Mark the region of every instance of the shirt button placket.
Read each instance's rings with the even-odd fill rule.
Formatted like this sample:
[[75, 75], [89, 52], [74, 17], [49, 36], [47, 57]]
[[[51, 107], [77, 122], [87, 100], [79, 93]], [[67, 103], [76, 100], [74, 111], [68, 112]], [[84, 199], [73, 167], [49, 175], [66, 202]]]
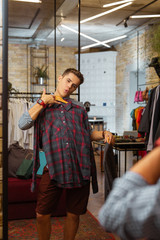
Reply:
[[[64, 126], [66, 125], [66, 121], [65, 120], [64, 110], [63, 109], [61, 109], [61, 114], [63, 114], [62, 121]], [[66, 148], [69, 148], [69, 144], [68, 142], [67, 139], [66, 139]], [[61, 106], [61, 108], [64, 108]], [[66, 138], [67, 138], [67, 137]]]

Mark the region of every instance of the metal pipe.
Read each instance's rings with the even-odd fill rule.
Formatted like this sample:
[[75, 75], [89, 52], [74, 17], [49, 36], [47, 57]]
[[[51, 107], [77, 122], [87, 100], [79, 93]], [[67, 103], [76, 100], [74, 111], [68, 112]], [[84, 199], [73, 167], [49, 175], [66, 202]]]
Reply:
[[55, 65], [54, 63], [55, 67], [55, 91], [56, 89], [57, 81], [56, 83], [57, 76], [56, 71], [57, 73], [56, 67], [57, 69], [56, 60], [56, 53], [57, 55], [56, 50], [56, 0], [54, 0], [54, 57]]
[[137, 30], [137, 89], [138, 91], [139, 83], [139, 33]]
[[3, 22], [2, 31], [2, 46], [3, 44], [2, 56], [3, 60], [2, 73], [3, 81], [2, 79], [3, 84], [2, 91], [3, 92], [2, 99], [2, 103], [3, 119], [2, 117], [3, 125], [2, 131], [3, 135], [3, 145], [2, 149], [3, 153], [2, 155], [3, 169], [3, 202], [2, 200], [3, 206], [3, 239], [8, 240], [8, 0], [3, 0], [2, 3], [2, 24]]
[[[13, 94], [18, 95], [18, 94], [21, 95], [40, 95], [43, 93], [41, 92], [37, 93], [39, 92], [10, 92], [11, 96], [12, 94], [15, 95]], [[77, 95], [77, 93], [73, 93], [70, 95]], [[45, 93], [48, 94], [52, 94], [50, 93]]]
[[[80, 9], [81, 11], [80, 7], [81, 9], [80, 3], [81, 5], [81, 1], [79, 0], [78, 1], [78, 69], [80, 72], [80, 16], [81, 18], [80, 14], [81, 16], [81, 12]], [[80, 101], [80, 85], [78, 88], [78, 101]]]

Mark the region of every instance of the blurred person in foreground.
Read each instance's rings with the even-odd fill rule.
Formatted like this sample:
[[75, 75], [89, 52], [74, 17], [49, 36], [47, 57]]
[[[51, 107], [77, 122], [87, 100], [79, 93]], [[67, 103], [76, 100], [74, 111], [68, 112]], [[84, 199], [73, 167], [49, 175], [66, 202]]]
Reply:
[[111, 191], [106, 201], [100, 210], [99, 215], [99, 219], [100, 223], [106, 230], [116, 234], [124, 240], [144, 239], [151, 239], [160, 240], [160, 180], [159, 182], [160, 174], [160, 139], [158, 139], [156, 143], [156, 147], [142, 159], [138, 162], [127, 172], [120, 178], [115, 180]]

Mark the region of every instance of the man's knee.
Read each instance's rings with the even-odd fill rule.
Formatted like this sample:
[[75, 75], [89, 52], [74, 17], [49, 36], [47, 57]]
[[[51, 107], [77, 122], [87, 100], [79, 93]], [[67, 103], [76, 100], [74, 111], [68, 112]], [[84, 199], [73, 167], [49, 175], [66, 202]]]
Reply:
[[48, 222], [49, 220], [50, 222], [50, 217], [51, 215], [50, 214], [44, 215], [37, 213], [36, 214], [37, 222], [40, 224], [44, 224]]
[[74, 214], [69, 212], [67, 212], [67, 218], [72, 221], [76, 222], [79, 221], [79, 215]]

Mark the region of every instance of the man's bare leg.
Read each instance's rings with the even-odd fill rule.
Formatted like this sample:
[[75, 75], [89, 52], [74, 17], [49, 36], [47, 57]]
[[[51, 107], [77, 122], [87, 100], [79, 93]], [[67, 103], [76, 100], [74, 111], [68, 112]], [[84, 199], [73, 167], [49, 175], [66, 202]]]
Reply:
[[65, 221], [64, 232], [64, 240], [74, 240], [79, 226], [79, 215], [77, 215], [67, 212], [66, 223]]
[[50, 214], [46, 215], [42, 215], [37, 213], [37, 226], [38, 236], [39, 240], [48, 240], [50, 239], [51, 229], [51, 221], [50, 216], [51, 216]]

